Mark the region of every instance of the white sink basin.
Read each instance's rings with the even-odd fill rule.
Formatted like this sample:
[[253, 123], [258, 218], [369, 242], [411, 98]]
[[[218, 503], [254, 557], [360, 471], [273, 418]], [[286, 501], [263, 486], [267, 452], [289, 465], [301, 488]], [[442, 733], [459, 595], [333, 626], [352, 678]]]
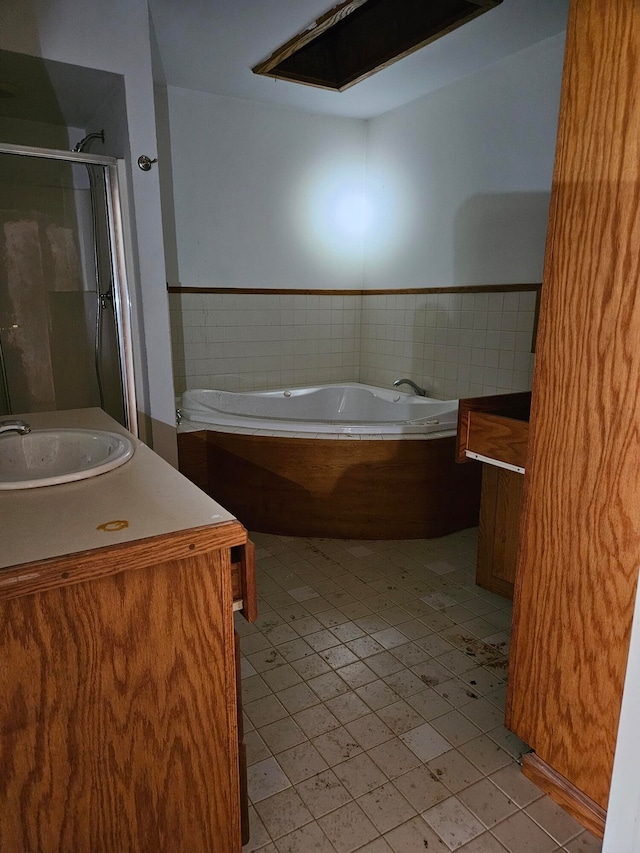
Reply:
[[126, 436], [109, 431], [76, 429], [34, 430], [24, 436], [13, 432], [0, 434], [0, 490], [23, 489], [60, 484], [90, 478], [111, 470], [127, 462], [134, 453], [134, 445]]

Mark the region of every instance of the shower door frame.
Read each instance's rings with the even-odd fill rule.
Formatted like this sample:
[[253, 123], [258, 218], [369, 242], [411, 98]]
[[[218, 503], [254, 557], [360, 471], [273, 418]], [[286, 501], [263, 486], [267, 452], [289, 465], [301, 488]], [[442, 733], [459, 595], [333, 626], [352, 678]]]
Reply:
[[103, 167], [107, 173], [107, 217], [109, 232], [110, 256], [113, 280], [114, 313], [117, 331], [119, 364], [122, 388], [125, 427], [137, 437], [137, 409], [133, 357], [134, 345], [131, 322], [131, 305], [126, 264], [126, 251], [124, 227], [124, 214], [121, 201], [120, 182], [126, 180], [125, 160], [103, 155], [19, 145], [0, 142], [0, 153]]

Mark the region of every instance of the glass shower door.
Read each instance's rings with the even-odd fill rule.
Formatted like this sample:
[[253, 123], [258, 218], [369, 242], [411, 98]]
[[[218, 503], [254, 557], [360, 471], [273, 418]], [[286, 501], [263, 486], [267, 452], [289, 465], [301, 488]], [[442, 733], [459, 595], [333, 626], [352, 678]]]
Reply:
[[115, 165], [91, 162], [91, 155], [58, 153], [57, 159], [0, 152], [0, 414], [100, 406], [123, 425], [131, 427], [136, 413], [130, 411], [132, 396], [122, 338], [123, 328], [128, 329], [128, 300], [119, 257], [115, 188]]

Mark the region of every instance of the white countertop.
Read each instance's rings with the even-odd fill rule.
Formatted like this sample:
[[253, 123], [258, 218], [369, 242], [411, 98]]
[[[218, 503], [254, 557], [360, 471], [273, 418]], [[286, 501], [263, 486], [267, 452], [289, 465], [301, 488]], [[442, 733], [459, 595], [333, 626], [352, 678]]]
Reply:
[[[136, 449], [132, 458], [119, 468], [86, 480], [66, 484], [28, 489], [0, 491], [0, 569], [40, 560], [198, 527], [235, 521], [234, 517], [100, 409], [93, 408], [43, 413], [33, 413], [10, 416], [26, 420], [35, 429], [70, 427], [88, 429], [101, 429], [124, 433], [134, 440]], [[127, 522], [123, 529], [109, 529], [113, 522]], [[108, 525], [107, 531], [100, 525]]]

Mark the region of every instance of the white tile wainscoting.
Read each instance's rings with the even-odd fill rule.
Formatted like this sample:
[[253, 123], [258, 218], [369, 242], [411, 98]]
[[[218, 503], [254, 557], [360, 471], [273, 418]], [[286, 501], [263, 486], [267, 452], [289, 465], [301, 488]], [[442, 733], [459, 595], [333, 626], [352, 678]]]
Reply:
[[487, 289], [481, 292], [385, 293], [342, 295], [319, 292], [314, 294], [189, 292], [169, 292], [176, 392], [199, 387], [247, 391], [332, 382], [355, 381], [386, 387], [399, 377], [409, 377], [426, 388], [430, 396], [445, 399], [530, 390], [533, 365], [531, 349], [537, 291], [529, 289], [500, 292]]

